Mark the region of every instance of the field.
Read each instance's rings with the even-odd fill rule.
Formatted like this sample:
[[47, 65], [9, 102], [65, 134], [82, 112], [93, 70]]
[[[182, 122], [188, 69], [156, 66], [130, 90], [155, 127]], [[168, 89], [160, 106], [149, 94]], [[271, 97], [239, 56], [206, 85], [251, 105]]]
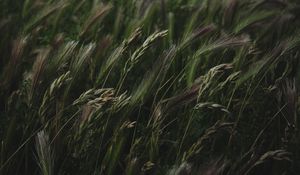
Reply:
[[300, 1], [296, 0], [22, 0], [0, 0], [0, 168], [0, 175], [60, 175], [64, 174], [77, 175], [276, 175], [300, 175], [300, 138], [298, 126], [300, 74]]

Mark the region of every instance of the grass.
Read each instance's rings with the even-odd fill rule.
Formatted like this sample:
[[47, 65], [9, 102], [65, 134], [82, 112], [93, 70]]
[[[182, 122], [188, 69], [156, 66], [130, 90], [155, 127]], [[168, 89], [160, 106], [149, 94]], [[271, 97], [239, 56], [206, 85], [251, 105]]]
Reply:
[[1, 0], [0, 5], [0, 110], [0, 174], [41, 174], [45, 175], [64, 174], [100, 174], [107, 175], [122, 174], [126, 175], [147, 174], [167, 175], [210, 174], [243, 175], [265, 174], [296, 175], [300, 170], [300, 159], [298, 121], [299, 107], [299, 94], [297, 90], [300, 84], [299, 60], [300, 38], [300, 3], [295, 0], [277, 0], [273, 1], [255, 0], [248, 1], [228, 0], [155, 0], [92, 0], [27, 0], [20, 2], [16, 0]]

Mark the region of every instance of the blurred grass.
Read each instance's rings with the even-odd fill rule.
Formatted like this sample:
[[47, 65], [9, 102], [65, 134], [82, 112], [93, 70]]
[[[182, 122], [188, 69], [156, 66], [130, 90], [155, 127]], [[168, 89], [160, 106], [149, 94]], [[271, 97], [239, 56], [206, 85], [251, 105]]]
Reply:
[[249, 1], [227, 0], [154, 0], [79, 0], [1, 0], [0, 5], [0, 110], [0, 174], [48, 174], [101, 174], [105, 175], [122, 174], [130, 175], [141, 174], [171, 174], [181, 175], [194, 174], [298, 174], [300, 167], [299, 133], [298, 129], [299, 97], [298, 88], [300, 84], [299, 60], [300, 38], [300, 3], [295, 0], [253, 0]]

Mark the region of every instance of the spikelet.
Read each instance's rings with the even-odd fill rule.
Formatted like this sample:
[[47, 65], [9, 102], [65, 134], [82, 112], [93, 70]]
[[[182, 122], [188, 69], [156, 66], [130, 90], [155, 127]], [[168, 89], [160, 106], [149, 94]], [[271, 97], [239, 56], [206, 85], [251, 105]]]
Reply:
[[127, 105], [128, 105], [131, 99], [131, 96], [129, 96], [128, 97], [127, 92], [125, 92], [123, 93], [117, 97], [114, 98], [114, 104], [112, 106], [112, 110], [115, 112], [117, 112]]
[[52, 82], [52, 83], [45, 93], [43, 97], [43, 100], [41, 105], [39, 109], [39, 114], [42, 118], [43, 121], [44, 119], [45, 116], [46, 118], [47, 111], [50, 105], [49, 104], [50, 102], [54, 100], [55, 97], [59, 91], [62, 87], [64, 85], [70, 81], [71, 80], [70, 71], [69, 71], [64, 74], [63, 74]]
[[[198, 79], [197, 78], [196, 82], [199, 83], [198, 92], [198, 101], [199, 101], [207, 90], [209, 90], [210, 87], [212, 87], [216, 81], [214, 81], [218, 75], [226, 70], [231, 69], [232, 69], [232, 65], [230, 64], [220, 64], [210, 69], [206, 75], [202, 76]], [[212, 92], [213, 91], [209, 92], [212, 93]]]
[[230, 113], [226, 107], [222, 105], [214, 103], [208, 102], [204, 102], [206, 103], [199, 103], [193, 108], [197, 110], [198, 110], [202, 108], [216, 109], [222, 111], [226, 113]]
[[198, 141], [193, 144], [187, 152], [185, 152], [184, 159], [185, 160], [187, 160], [195, 155], [199, 154], [203, 149], [205, 145], [206, 142], [215, 136], [218, 132], [226, 130], [231, 130], [233, 123], [222, 123], [221, 121], [217, 121], [213, 126], [209, 128], [205, 131], [204, 135], [201, 136], [198, 140]]
[[148, 37], [144, 42], [141, 47], [138, 48], [131, 56], [129, 60], [128, 66], [125, 66], [124, 70], [125, 72], [129, 72], [133, 67], [135, 64], [139, 62], [139, 60], [141, 57], [145, 52], [157, 39], [162, 38], [166, 36], [168, 31], [166, 30], [159, 32], [155, 32]]
[[267, 163], [273, 160], [282, 162], [286, 162], [290, 164], [293, 162], [291, 158], [292, 154], [289, 152], [285, 150], [279, 149], [280, 150], [269, 151], [260, 156], [260, 158], [249, 168], [245, 174], [250, 174], [255, 168]]
[[106, 88], [102, 89], [91, 89], [81, 94], [73, 103], [74, 107], [75, 106], [86, 104], [92, 106], [96, 108], [101, 108], [105, 103], [110, 102], [114, 100], [114, 96], [113, 98], [115, 92], [114, 89], [110, 88]]

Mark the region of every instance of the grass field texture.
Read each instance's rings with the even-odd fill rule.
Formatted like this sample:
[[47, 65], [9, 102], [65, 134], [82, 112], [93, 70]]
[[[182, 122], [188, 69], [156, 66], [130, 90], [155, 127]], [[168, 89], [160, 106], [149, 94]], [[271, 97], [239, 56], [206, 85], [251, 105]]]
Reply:
[[64, 174], [77, 175], [256, 175], [300, 175], [300, 139], [297, 116], [299, 110], [300, 64], [300, 0], [21, 0], [0, 0], [0, 163], [0, 175], [60, 175]]

